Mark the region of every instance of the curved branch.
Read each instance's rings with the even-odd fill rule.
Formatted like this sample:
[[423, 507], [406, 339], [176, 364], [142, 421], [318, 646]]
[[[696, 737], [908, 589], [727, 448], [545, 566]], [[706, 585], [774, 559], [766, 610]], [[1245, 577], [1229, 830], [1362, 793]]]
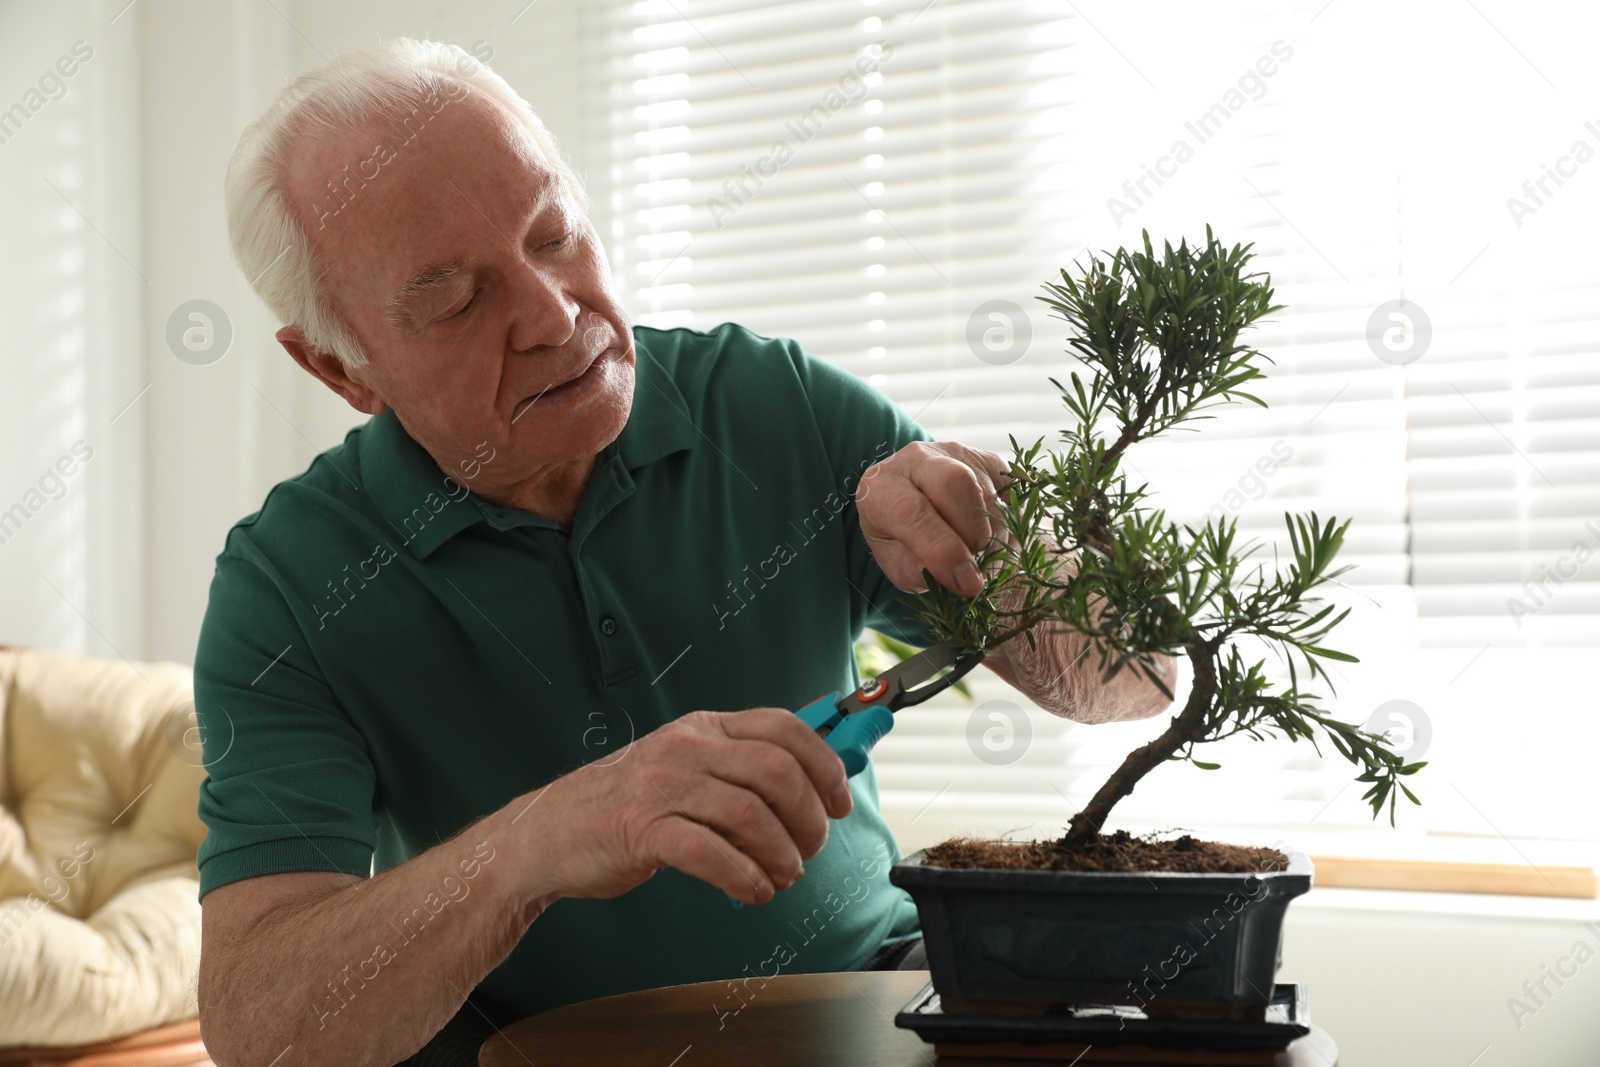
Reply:
[[1218, 680], [1214, 665], [1215, 645], [1196, 642], [1187, 646], [1187, 653], [1195, 672], [1194, 683], [1184, 709], [1157, 738], [1132, 752], [1093, 796], [1087, 805], [1071, 819], [1069, 830], [1060, 841], [1067, 848], [1082, 846], [1100, 833], [1113, 807], [1132, 792], [1143, 777], [1185, 747], [1206, 739], [1208, 715], [1217, 692]]

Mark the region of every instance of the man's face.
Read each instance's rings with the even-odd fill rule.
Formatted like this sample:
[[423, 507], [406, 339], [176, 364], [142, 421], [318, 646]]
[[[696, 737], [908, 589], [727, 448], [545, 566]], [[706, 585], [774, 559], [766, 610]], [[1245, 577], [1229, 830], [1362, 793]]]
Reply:
[[521, 121], [478, 93], [463, 90], [419, 107], [407, 130], [379, 122], [336, 142], [300, 141], [288, 172], [289, 197], [328, 271], [326, 284], [331, 303], [370, 355], [367, 365], [349, 370], [355, 406], [373, 412], [391, 406], [406, 429], [447, 470], [479, 491], [510, 488], [556, 467], [590, 458], [618, 436], [630, 413], [636, 359], [629, 321], [612, 294], [606, 257], [591, 223], [569, 196]]

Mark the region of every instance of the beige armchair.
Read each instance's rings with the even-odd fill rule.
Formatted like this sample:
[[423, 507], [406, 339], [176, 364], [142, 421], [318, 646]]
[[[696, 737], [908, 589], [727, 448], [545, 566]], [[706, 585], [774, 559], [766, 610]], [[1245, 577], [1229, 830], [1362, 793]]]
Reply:
[[204, 771], [193, 718], [192, 675], [185, 667], [0, 648], [0, 1064], [134, 1064], [138, 1067], [208, 1063], [197, 1036], [195, 991], [200, 947], [200, 913], [195, 855], [205, 831], [195, 812]]

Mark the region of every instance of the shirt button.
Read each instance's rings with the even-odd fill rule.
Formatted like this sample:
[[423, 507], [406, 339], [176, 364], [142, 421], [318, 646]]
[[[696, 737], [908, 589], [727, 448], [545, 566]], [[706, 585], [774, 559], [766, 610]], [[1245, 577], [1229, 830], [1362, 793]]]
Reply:
[[607, 636], [613, 635], [616, 631], [617, 625], [613, 617], [607, 616], [600, 621], [600, 629], [603, 634]]

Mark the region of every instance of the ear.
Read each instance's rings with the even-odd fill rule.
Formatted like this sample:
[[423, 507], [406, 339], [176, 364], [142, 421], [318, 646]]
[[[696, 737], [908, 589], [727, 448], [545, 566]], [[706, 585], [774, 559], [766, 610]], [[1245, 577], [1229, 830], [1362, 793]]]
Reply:
[[370, 415], [381, 413], [388, 406], [365, 383], [352, 376], [352, 369], [332, 353], [310, 345], [298, 327], [286, 326], [276, 332], [276, 338], [298, 364], [357, 410]]

